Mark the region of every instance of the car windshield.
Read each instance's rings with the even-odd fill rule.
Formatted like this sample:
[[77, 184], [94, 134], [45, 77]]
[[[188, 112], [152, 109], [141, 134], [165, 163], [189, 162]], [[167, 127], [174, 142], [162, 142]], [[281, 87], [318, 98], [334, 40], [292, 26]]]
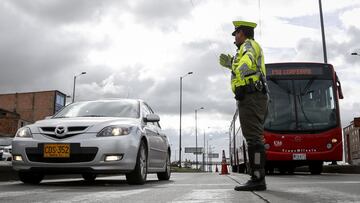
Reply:
[[122, 117], [135, 118], [139, 118], [139, 101], [124, 100], [124, 101], [115, 100], [113, 101], [100, 101], [80, 102], [74, 103], [67, 106], [57, 114], [53, 118], [62, 118], [83, 117]]
[[330, 128], [336, 126], [337, 122], [336, 109], [332, 80], [320, 80], [312, 78], [314, 79], [300, 80], [283, 80], [271, 79], [268, 81], [270, 92], [270, 98], [269, 109], [265, 124], [265, 129], [275, 131], [312, 131], [325, 130]]

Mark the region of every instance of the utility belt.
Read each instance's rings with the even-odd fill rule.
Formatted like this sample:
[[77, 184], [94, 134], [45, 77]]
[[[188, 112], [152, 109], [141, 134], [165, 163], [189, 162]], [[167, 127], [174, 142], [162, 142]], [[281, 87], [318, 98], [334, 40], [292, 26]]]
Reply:
[[244, 99], [246, 94], [252, 94], [256, 92], [260, 92], [264, 94], [267, 94], [267, 86], [266, 82], [262, 80], [260, 76], [260, 80], [253, 82], [252, 78], [249, 79], [249, 84], [241, 86], [236, 87], [235, 90], [235, 99], [238, 100], [242, 100]]

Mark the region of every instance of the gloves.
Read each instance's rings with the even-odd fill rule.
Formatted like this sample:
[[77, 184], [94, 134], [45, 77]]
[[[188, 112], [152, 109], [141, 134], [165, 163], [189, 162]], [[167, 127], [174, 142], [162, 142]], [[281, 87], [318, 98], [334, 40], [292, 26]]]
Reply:
[[221, 66], [222, 65], [224, 67], [231, 69], [232, 63], [232, 56], [228, 54], [229, 55], [221, 54], [219, 58], [219, 62]]

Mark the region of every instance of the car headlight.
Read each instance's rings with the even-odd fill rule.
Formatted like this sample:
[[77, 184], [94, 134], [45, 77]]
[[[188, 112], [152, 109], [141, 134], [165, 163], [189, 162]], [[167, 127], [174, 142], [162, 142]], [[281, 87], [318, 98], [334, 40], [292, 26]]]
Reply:
[[17, 137], [32, 137], [32, 134], [29, 128], [28, 127], [24, 127], [22, 128], [21, 128], [17, 131], [16, 136]]
[[114, 126], [110, 126], [106, 127], [102, 130], [100, 132], [97, 136], [98, 137], [104, 137], [117, 136], [121, 136], [130, 134], [130, 132], [132, 128], [130, 127]]

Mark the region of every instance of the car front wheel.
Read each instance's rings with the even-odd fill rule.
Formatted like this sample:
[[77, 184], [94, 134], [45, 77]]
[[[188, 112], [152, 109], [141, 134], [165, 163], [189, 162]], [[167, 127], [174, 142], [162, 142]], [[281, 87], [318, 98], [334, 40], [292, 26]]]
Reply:
[[141, 142], [138, 153], [137, 158], [135, 169], [130, 173], [126, 174], [126, 179], [129, 184], [136, 185], [141, 185], [145, 183], [147, 176], [147, 151], [146, 144], [143, 142]]
[[170, 155], [168, 153], [166, 161], [166, 171], [164, 172], [157, 173], [157, 176], [159, 180], [169, 180], [171, 175], [170, 159]]
[[44, 176], [43, 174], [37, 173], [24, 172], [20, 172], [18, 173], [19, 177], [19, 178], [23, 183], [28, 184], [38, 184], [43, 180]]

